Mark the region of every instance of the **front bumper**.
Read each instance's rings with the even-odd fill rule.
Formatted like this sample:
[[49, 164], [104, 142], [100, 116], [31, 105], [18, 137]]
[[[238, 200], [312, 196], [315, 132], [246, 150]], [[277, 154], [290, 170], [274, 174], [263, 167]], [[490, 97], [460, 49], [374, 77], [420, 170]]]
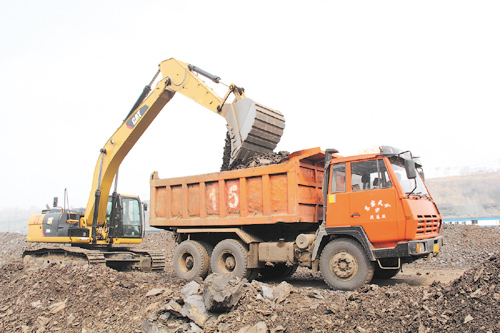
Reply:
[[444, 243], [442, 236], [439, 236], [431, 238], [398, 243], [398, 245], [394, 248], [390, 248], [374, 249], [373, 252], [375, 259], [389, 258], [393, 258], [412, 257], [416, 258], [428, 256], [430, 254], [437, 255], [440, 251]]
[[434, 238], [412, 241], [408, 242], [409, 248], [409, 255], [420, 255], [435, 254], [439, 253], [443, 245], [443, 236], [439, 236]]

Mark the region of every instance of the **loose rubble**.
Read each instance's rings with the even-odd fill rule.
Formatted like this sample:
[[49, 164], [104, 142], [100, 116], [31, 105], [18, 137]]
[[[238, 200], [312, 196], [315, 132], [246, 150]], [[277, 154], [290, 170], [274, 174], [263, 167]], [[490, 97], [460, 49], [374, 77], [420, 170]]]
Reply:
[[21, 258], [22, 248], [37, 245], [25, 243], [24, 236], [17, 234], [1, 233], [0, 270], [0, 331], [38, 332], [51, 331], [74, 332], [299, 332], [307, 331], [374, 332], [500, 331], [500, 254], [499, 243], [500, 229], [473, 226], [447, 225], [443, 230], [445, 245], [440, 256], [430, 261], [422, 261], [407, 265], [424, 273], [429, 269], [439, 269], [444, 272], [456, 269], [466, 270], [462, 276], [448, 284], [436, 282], [428, 286], [412, 286], [403, 282], [395, 282], [388, 285], [376, 280], [354, 292], [328, 290], [318, 273], [305, 273], [300, 270], [286, 281], [273, 283], [241, 280], [212, 274], [203, 281], [197, 280], [188, 283], [177, 278], [173, 272], [171, 260], [175, 244], [170, 232], [159, 232], [147, 235], [143, 247], [161, 249], [169, 260], [164, 273], [120, 272], [104, 267], [53, 264], [47, 267], [24, 267]]
[[281, 163], [287, 159], [290, 153], [286, 151], [281, 151], [277, 153], [272, 152], [264, 154], [260, 154], [252, 156], [249, 160], [245, 162], [237, 161], [230, 164], [231, 144], [229, 132], [226, 135], [224, 151], [223, 152], [223, 159], [220, 171], [226, 171], [242, 169], [250, 168], [268, 165], [272, 165]]

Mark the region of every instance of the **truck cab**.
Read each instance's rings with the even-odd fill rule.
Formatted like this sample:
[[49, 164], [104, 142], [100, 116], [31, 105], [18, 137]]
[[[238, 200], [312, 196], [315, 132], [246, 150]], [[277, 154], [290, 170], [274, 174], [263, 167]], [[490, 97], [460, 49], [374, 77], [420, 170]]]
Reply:
[[329, 177], [323, 189], [325, 196], [325, 220], [323, 232], [333, 238], [349, 237], [361, 245], [369, 261], [375, 263], [375, 277], [389, 277], [395, 275], [400, 270], [402, 263], [411, 262], [417, 259], [438, 253], [443, 243], [440, 233], [442, 225], [442, 218], [424, 183], [422, 168], [419, 160], [413, 158], [409, 151], [404, 152], [392, 147], [382, 146], [355, 156], [343, 157], [337, 156], [332, 152], [326, 154], [326, 166], [325, 171]]

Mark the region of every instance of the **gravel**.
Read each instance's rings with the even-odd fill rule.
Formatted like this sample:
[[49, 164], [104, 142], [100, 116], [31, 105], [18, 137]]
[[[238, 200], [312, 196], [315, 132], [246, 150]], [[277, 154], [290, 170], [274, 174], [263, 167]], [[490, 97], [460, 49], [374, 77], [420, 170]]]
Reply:
[[[105, 267], [96, 267], [54, 264], [48, 267], [24, 267], [21, 258], [23, 248], [37, 246], [26, 242], [23, 234], [1, 233], [0, 270], [0, 331], [38, 332], [51, 331], [74, 332], [263, 332], [302, 332], [306, 331], [371, 332], [500, 331], [500, 263], [499, 244], [500, 228], [456, 225], [446, 225], [443, 230], [445, 245], [440, 256], [431, 260], [413, 263], [407, 268], [434, 269], [444, 272], [460, 269], [465, 272], [458, 278], [449, 283], [434, 282], [429, 286], [413, 286], [394, 278], [390, 285], [375, 281], [354, 292], [346, 292], [327, 289], [319, 274], [301, 270], [282, 284], [243, 281], [243, 293], [237, 304], [228, 311], [220, 313], [209, 313], [205, 321], [195, 321], [175, 311], [189, 301], [180, 291], [187, 283], [178, 279], [173, 272], [171, 260], [175, 244], [171, 233], [163, 231], [147, 235], [141, 247], [162, 250], [167, 258], [167, 267], [163, 273], [118, 272]], [[287, 291], [282, 297], [268, 298], [269, 291], [279, 287]], [[203, 281], [199, 280], [199, 295], [203, 294]]]

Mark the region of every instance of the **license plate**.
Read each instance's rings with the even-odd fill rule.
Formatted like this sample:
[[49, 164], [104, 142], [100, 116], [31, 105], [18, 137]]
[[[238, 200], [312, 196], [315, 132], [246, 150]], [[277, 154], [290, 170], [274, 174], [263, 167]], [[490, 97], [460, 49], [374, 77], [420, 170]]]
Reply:
[[440, 248], [439, 244], [435, 244], [433, 247], [433, 251], [434, 253], [439, 252]]

